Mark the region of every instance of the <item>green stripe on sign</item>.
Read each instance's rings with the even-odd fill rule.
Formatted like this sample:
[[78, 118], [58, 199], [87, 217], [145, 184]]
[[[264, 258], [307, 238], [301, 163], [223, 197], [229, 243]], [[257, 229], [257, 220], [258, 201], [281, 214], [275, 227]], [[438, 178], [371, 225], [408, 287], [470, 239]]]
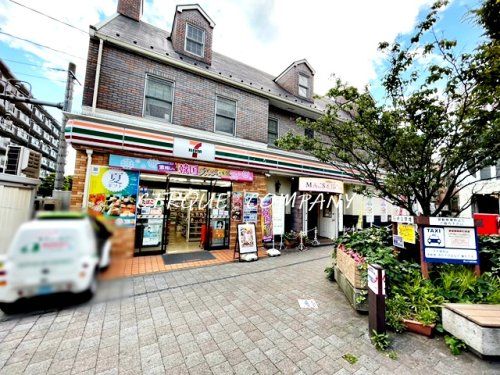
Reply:
[[165, 147], [168, 148], [173, 148], [173, 143], [157, 141], [152, 140], [148, 139], [144, 139], [130, 136], [126, 136], [123, 138], [127, 141], [130, 141], [139, 143], [152, 145]]
[[73, 130], [74, 133], [78, 133], [82, 134], [98, 136], [104, 138], [110, 138], [118, 140], [123, 140], [123, 136], [111, 133], [101, 132], [102, 131], [91, 130], [83, 128], [74, 127]]

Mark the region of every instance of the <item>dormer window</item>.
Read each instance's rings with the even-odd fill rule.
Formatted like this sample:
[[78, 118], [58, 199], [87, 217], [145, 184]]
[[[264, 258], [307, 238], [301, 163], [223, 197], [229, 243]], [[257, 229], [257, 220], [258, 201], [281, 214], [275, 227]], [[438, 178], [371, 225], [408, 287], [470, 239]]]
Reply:
[[309, 77], [305, 76], [306, 75], [299, 74], [298, 91], [299, 96], [305, 97], [307, 98], [308, 97], [309, 89]]
[[185, 51], [200, 57], [204, 57], [205, 34], [204, 30], [187, 23], [186, 26], [185, 49]]

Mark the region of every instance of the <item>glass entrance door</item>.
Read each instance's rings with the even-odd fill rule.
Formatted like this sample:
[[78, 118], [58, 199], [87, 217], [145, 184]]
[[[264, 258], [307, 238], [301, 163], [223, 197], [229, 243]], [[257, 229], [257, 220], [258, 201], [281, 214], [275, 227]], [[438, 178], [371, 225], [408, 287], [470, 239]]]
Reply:
[[230, 205], [231, 199], [231, 186], [218, 186], [214, 185], [210, 194], [209, 204], [208, 207], [208, 239], [207, 244], [209, 250], [221, 249], [225, 249], [229, 248], [230, 224], [230, 213], [231, 209]]

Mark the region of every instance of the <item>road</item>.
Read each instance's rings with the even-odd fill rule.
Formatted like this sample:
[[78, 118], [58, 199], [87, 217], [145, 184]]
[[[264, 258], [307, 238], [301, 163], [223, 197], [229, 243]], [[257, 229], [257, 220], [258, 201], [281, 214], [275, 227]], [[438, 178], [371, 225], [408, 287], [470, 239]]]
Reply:
[[[0, 316], [0, 374], [140, 374], [251, 374], [255, 373], [270, 374], [280, 373], [327, 374], [369, 373], [384, 374], [461, 374], [498, 373], [500, 366], [480, 359], [469, 353], [453, 357], [440, 338], [431, 340], [412, 334], [395, 335], [394, 348], [399, 357], [395, 360], [376, 350], [370, 344], [367, 332], [367, 317], [354, 312], [336, 285], [326, 280], [323, 270], [330, 262], [330, 248], [319, 248], [299, 253], [288, 254], [277, 258], [263, 259], [253, 263], [235, 263], [131, 278], [121, 282], [107, 282], [100, 285], [100, 292], [92, 302], [59, 310], [13, 316]], [[297, 299], [315, 299], [319, 309], [301, 309]], [[341, 357], [349, 352], [359, 360], [354, 364], [349, 363]]]

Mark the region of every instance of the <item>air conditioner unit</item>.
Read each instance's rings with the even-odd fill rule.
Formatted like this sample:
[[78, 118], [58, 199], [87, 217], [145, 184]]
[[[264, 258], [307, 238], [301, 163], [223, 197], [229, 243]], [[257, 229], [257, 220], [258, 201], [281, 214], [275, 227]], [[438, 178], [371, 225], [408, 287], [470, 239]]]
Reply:
[[10, 146], [8, 150], [7, 159], [7, 164], [5, 169], [5, 173], [38, 179], [40, 175], [41, 154], [30, 149], [22, 146]]
[[9, 147], [10, 142], [10, 138], [0, 137], [0, 173], [4, 173], [7, 163], [7, 154]]

